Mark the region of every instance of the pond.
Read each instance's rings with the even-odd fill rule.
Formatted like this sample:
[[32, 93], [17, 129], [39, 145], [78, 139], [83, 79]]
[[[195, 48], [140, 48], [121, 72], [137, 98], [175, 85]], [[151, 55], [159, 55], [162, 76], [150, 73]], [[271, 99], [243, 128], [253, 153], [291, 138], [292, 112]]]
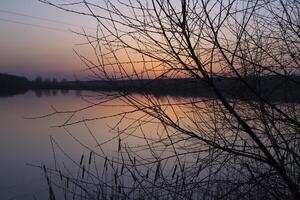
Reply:
[[[91, 92], [83, 94], [75, 91], [40, 91], [36, 92], [30, 91], [28, 93], [13, 96], [0, 98], [0, 131], [1, 129], [0, 152], [1, 163], [0, 170], [0, 196], [4, 199], [47, 199], [49, 196], [46, 178], [43, 170], [37, 167], [45, 165], [50, 168], [54, 168], [60, 164], [68, 167], [68, 170], [76, 172], [78, 167], [68, 158], [73, 158], [79, 161], [82, 155], [88, 156], [90, 152], [86, 147], [92, 151], [101, 150], [96, 146], [101, 143], [106, 155], [110, 156], [117, 152], [119, 147], [116, 141], [116, 137], [119, 133], [121, 127], [123, 128], [137, 119], [145, 116], [138, 112], [131, 112], [136, 110], [128, 106], [121, 99], [116, 99], [108, 93], [95, 93]], [[125, 136], [126, 144], [140, 144], [144, 140], [132, 133], [142, 132], [134, 130], [133, 126], [128, 130], [134, 137]], [[156, 123], [143, 124], [143, 129], [147, 134], [156, 133], [158, 127]], [[123, 115], [114, 116], [125, 112], [129, 113], [126, 123], [119, 124], [119, 120], [123, 118]], [[58, 126], [66, 122], [72, 124], [63, 128]], [[65, 111], [65, 113], [55, 113], [55, 110], [60, 111]], [[105, 102], [98, 105], [93, 104], [99, 102]], [[77, 110], [76, 114], [68, 112]], [[85, 123], [80, 123], [84, 119], [88, 121]], [[114, 127], [117, 123], [119, 127]], [[72, 116], [71, 120], [68, 119]]]
[[[153, 198], [152, 194], [157, 195], [163, 190], [166, 198], [190, 198], [211, 197], [215, 194], [220, 195], [236, 187], [235, 181], [244, 182], [252, 174], [244, 175], [249, 172], [244, 170], [244, 165], [253, 165], [253, 169], [260, 170], [269, 169], [263, 162], [255, 162], [244, 156], [238, 157], [217, 148], [212, 148], [200, 139], [204, 138], [226, 144], [234, 143], [237, 149], [244, 153], [251, 152], [259, 156], [262, 154], [242, 128], [238, 128], [236, 121], [228, 118], [219, 101], [202, 97], [192, 98], [187, 98], [133, 94], [124, 98], [116, 98], [118, 94], [103, 92], [48, 91], [30, 91], [24, 94], [0, 98], [0, 127], [1, 133], [0, 150], [0, 193], [1, 199], [49, 199], [49, 192], [54, 188], [56, 199], [71, 199], [75, 193], [79, 199], [90, 199], [85, 193], [84, 189], [89, 187], [89, 192], [96, 198], [98, 193], [112, 195], [111, 198], [120, 198], [119, 194], [129, 194], [130, 198], [138, 196], [142, 198], [146, 196]], [[250, 108], [256, 108], [257, 103], [251, 100], [247, 102], [231, 99], [236, 108], [253, 128], [258, 128], [262, 125], [258, 118], [252, 118], [257, 114]], [[264, 190], [254, 183], [255, 189], [250, 185], [241, 186], [236, 195], [242, 194], [250, 188], [256, 192], [244, 194], [254, 194], [261, 198], [264, 194]], [[298, 103], [280, 103], [276, 104], [288, 112], [298, 110]], [[295, 137], [294, 127], [287, 127], [283, 121], [285, 137]], [[281, 185], [281, 180], [276, 178], [274, 184]], [[286, 194], [286, 189], [283, 185], [281, 193]], [[207, 184], [213, 178], [219, 180]], [[295, 165], [291, 163], [290, 169], [294, 169]], [[50, 186], [46, 179], [52, 180]], [[299, 141], [292, 139], [293, 144]], [[176, 129], [177, 124], [182, 129]], [[132, 106], [128, 105], [129, 100]]]
[[[51, 106], [55, 106], [57, 109], [68, 110], [74, 110], [91, 104], [86, 102], [75, 92], [71, 92], [63, 94], [55, 92], [54, 94], [38, 95], [33, 92], [28, 92], [25, 94], [4, 98], [0, 98], [0, 128], [1, 132], [0, 147], [1, 148], [0, 155], [1, 160], [0, 173], [0, 193], [1, 199], [49, 199], [46, 179], [45, 179], [43, 170], [34, 167], [31, 165], [40, 165], [53, 166], [53, 152], [50, 138], [52, 138], [60, 144], [68, 154], [79, 159], [85, 150], [62, 128], [51, 127], [63, 123], [68, 115], [55, 115], [44, 118], [26, 119], [32, 117], [37, 117], [54, 112]], [[111, 107], [92, 108], [80, 113], [74, 117], [74, 121], [85, 118], [101, 116], [114, 114], [128, 108], [120, 106], [115, 107]], [[111, 118], [106, 120], [99, 120], [94, 123], [90, 123], [91, 129], [95, 130], [96, 137], [104, 141], [112, 137], [112, 133], [109, 133], [109, 124], [112, 124]], [[94, 148], [95, 144], [91, 137], [87, 137], [87, 132], [85, 127], [81, 124], [70, 126], [69, 131], [86, 144]], [[109, 104], [116, 104], [118, 103], [110, 100]]]

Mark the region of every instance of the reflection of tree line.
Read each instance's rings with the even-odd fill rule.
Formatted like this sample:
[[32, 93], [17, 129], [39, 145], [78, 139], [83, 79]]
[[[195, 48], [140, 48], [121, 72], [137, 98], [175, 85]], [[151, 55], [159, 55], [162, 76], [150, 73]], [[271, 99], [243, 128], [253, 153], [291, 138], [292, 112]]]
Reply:
[[[45, 96], [46, 97], [62, 95], [66, 95], [70, 93], [70, 90], [66, 89], [33, 89], [33, 91], [37, 97], [41, 97]], [[77, 96], [81, 96], [81, 90], [75, 90], [75, 95]]]
[[54, 90], [48, 89], [35, 89], [33, 90], [36, 96], [39, 97], [46, 96], [50, 96], [65, 95], [69, 93], [69, 90], [63, 90], [65, 89], [60, 90], [52, 89]]

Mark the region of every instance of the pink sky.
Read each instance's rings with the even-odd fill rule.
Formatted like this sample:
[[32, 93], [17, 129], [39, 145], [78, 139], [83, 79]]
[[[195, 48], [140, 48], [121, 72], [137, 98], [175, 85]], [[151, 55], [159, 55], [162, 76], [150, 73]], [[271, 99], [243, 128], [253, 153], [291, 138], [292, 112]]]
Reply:
[[[35, 0], [11, 0], [9, 1], [0, 1], [0, 73], [9, 73], [26, 76], [31, 79], [37, 76], [41, 76], [50, 78], [54, 77], [71, 79], [75, 76], [85, 78], [88, 74], [80, 72], [84, 67], [73, 51], [73, 48], [80, 50], [76, 44], [80, 43], [84, 40], [69, 31], [70, 29], [79, 31], [81, 26], [88, 27], [94, 27], [93, 21], [80, 16], [72, 15], [43, 4]], [[55, 23], [52, 21], [58, 21], [63, 23]], [[49, 19], [48, 21], [38, 18]], [[91, 28], [87, 30], [93, 31]], [[88, 51], [86, 48], [84, 52]]]

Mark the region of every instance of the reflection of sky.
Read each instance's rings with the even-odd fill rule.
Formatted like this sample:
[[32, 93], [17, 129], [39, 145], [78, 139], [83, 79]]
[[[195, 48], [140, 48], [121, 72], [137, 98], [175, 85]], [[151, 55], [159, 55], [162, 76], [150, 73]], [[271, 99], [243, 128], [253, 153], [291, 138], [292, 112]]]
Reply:
[[[34, 199], [33, 195], [38, 199], [49, 199], [46, 188], [46, 181], [41, 170], [25, 164], [43, 165], [44, 163], [48, 167], [53, 167], [53, 157], [50, 140], [50, 135], [63, 148], [65, 152], [75, 160], [79, 162], [82, 153], [89, 155], [89, 151], [82, 146], [61, 128], [55, 128], [49, 126], [62, 124], [68, 118], [68, 114], [54, 116], [46, 118], [31, 120], [27, 120], [22, 117], [28, 117], [44, 115], [53, 112], [49, 105], [53, 105], [57, 110], [74, 110], [90, 105], [80, 97], [75, 95], [72, 90], [67, 94], [61, 96], [59, 91], [57, 96], [47, 95], [36, 97], [34, 93], [30, 92], [24, 95], [19, 95], [9, 98], [0, 98], [0, 125], [1, 129], [0, 150], [1, 165], [0, 166], [0, 193], [1, 199], [17, 199], [28, 200]], [[115, 100], [101, 106], [94, 107], [78, 113], [74, 116], [74, 121], [91, 118], [112, 115], [132, 109], [119, 100]], [[115, 117], [101, 120], [91, 121], [87, 123], [94, 136], [100, 144], [116, 136], [118, 132], [110, 130], [110, 127], [114, 126], [121, 117], [117, 118]], [[86, 127], [82, 123], [67, 127], [67, 130], [83, 144], [94, 150], [94, 152], [101, 153], [93, 137], [89, 133]], [[73, 170], [77, 171], [78, 168], [56, 147], [56, 157], [60, 169], [65, 170], [61, 163], [64, 162], [69, 170]], [[101, 146], [108, 156], [117, 151], [117, 138]], [[142, 144], [139, 138], [123, 136], [122, 141], [128, 144]], [[146, 133], [151, 133], [153, 124], [148, 124]], [[129, 117], [139, 118], [140, 114], [134, 114]], [[87, 93], [95, 97], [96, 93]], [[97, 157], [97, 161], [101, 162], [101, 158]], [[99, 98], [104, 98], [100, 94]], [[128, 126], [124, 123], [124, 127]]]
[[[52, 125], [57, 125], [63, 122], [65, 116], [58, 116], [34, 120], [27, 120], [22, 117], [41, 115], [52, 112], [50, 106], [52, 103], [58, 109], [73, 109], [80, 108], [86, 105], [80, 97], [76, 97], [72, 91], [65, 95], [36, 97], [31, 91], [30, 93], [9, 98], [0, 98], [0, 125], [1, 129], [0, 150], [1, 165], [0, 166], [0, 199], [23, 199], [21, 200], [33, 199], [34, 194], [37, 199], [49, 199], [46, 188], [46, 181], [41, 170], [25, 164], [43, 165], [44, 163], [48, 167], [53, 167], [50, 138], [51, 135], [74, 159], [79, 160], [82, 153], [89, 154], [89, 151], [83, 148], [62, 129], [49, 127]], [[83, 142], [92, 148], [96, 146], [95, 142], [89, 135], [86, 129], [82, 124], [68, 128], [71, 132]], [[98, 121], [91, 127], [95, 130], [101, 130], [94, 133], [96, 137], [101, 141], [113, 137], [112, 133], [108, 134], [107, 127], [108, 121]], [[106, 113], [120, 111], [120, 107], [115, 109], [107, 108], [90, 109], [87, 114], [95, 116], [100, 109], [101, 113]], [[73, 164], [67, 159], [64, 161], [70, 170]], [[62, 156], [57, 149], [57, 157]], [[112, 148], [116, 149], [115, 144]], [[82, 119], [81, 115], [78, 119]]]
[[[64, 12], [41, 3], [36, 0], [10, 0], [8, 1], [0, 1], [0, 73], [10, 73], [27, 76], [34, 79], [38, 74], [45, 77], [56, 77], [61, 78], [63, 77], [72, 78], [75, 73], [78, 76], [86, 76], [80, 72], [83, 66], [74, 53], [72, 48], [77, 48], [74, 44], [82, 42], [82, 39], [67, 30], [80, 30], [80, 27], [95, 27], [90, 20], [83, 17]], [[58, 20], [60, 23], [53, 22]]]

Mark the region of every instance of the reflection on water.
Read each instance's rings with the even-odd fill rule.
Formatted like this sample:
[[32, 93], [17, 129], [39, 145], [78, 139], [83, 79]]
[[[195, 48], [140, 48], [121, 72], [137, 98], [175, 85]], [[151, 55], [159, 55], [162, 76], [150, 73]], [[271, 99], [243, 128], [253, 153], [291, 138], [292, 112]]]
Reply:
[[[27, 165], [30, 164], [53, 166], [53, 154], [51, 148], [50, 135], [72, 156], [79, 158], [84, 151], [63, 129], [50, 126], [62, 123], [67, 116], [61, 115], [39, 119], [24, 119], [27, 117], [37, 116], [47, 114], [53, 112], [52, 106], [58, 109], [68, 110], [81, 108], [83, 106], [88, 106], [89, 104], [80, 98], [76, 92], [60, 91], [36, 91], [7, 98], [0, 98], [0, 128], [1, 132], [0, 147], [1, 148], [0, 155], [1, 160], [0, 173], [0, 193], [1, 199], [33, 199], [34, 196], [37, 199], [48, 199], [48, 193], [44, 176], [42, 171]], [[90, 117], [113, 113], [117, 110], [120, 111], [120, 107], [102, 107], [104, 108], [90, 109], [78, 115], [74, 116], [74, 120], [79, 120], [85, 117]], [[96, 123], [91, 123], [91, 129], [95, 131], [95, 135], [103, 141], [111, 137], [108, 126], [109, 120], [103, 120]], [[96, 146], [94, 142], [90, 137], [86, 137], [87, 132], [83, 125], [77, 124], [68, 129], [84, 143], [92, 147]], [[68, 165], [68, 160], [64, 162]]]
[[[32, 167], [31, 165], [46, 166], [53, 169], [59, 169], [66, 174], [78, 174], [78, 163], [82, 155], [88, 156], [92, 151], [101, 158], [94, 162], [101, 169], [105, 164], [106, 156], [121, 159], [118, 155], [119, 148], [118, 139], [122, 139], [122, 143], [126, 146], [130, 146], [138, 150], [136, 156], [150, 161], [152, 156], [151, 152], [147, 150], [144, 138], [146, 133], [148, 138], [156, 139], [158, 133], [163, 132], [161, 125], [157, 120], [151, 119], [134, 108], [126, 105], [122, 99], [116, 99], [108, 93], [85, 93], [84, 96], [78, 91], [67, 91], [35, 90], [22, 95], [19, 95], [8, 98], [0, 98], [0, 119], [1, 137], [0, 144], [1, 148], [0, 157], [2, 162], [0, 173], [0, 190], [1, 196], [5, 199], [13, 198], [20, 199], [31, 199], [34, 197], [38, 199], [44, 199], [49, 198], [48, 193], [46, 179], [42, 170]], [[177, 103], [185, 99], [164, 98], [155, 98], [161, 105]], [[163, 106], [165, 110], [171, 118], [181, 117], [179, 114], [182, 108], [178, 107], [178, 112], [172, 108]], [[63, 128], [55, 127], [64, 124], [72, 124]], [[164, 166], [165, 171], [170, 171], [172, 166]], [[50, 113], [55, 113], [54, 115], [50, 115], [44, 118], [42, 116]], [[169, 152], [165, 151], [161, 156], [168, 156]], [[156, 151], [161, 151], [162, 146], [158, 146]], [[41, 116], [36, 119], [28, 119], [26, 118]], [[104, 102], [98, 106], [94, 104], [98, 102]], [[127, 123], [120, 123], [120, 119], [124, 122], [125, 118]], [[135, 95], [136, 98], [142, 98], [142, 96]], [[57, 111], [66, 111], [63, 113], [56, 113]], [[106, 118], [106, 116], [116, 116], [111, 118]], [[86, 123], [78, 123], [84, 120], [86, 120]], [[104, 177], [107, 182], [110, 177]], [[83, 162], [88, 162], [86, 157]], [[152, 165], [155, 169], [156, 162]], [[154, 176], [151, 171], [149, 176]], [[126, 116], [120, 113], [128, 113]], [[122, 131], [122, 135], [120, 138], [120, 131]]]
[[[62, 164], [68, 166], [68, 170], [76, 172], [77, 167], [71, 160], [67, 159], [65, 153], [71, 157], [80, 159], [82, 154], [88, 155], [89, 151], [81, 145], [76, 140], [96, 151], [100, 151], [97, 145], [102, 143], [102, 149], [106, 151], [107, 155], [114, 155], [118, 148], [118, 144], [114, 142], [106, 142], [117, 136], [117, 129], [112, 129], [113, 126], [118, 123], [119, 117], [110, 118], [87, 122], [89, 129], [82, 123], [75, 123], [84, 119], [102, 118], [104, 116], [109, 116], [124, 112], [131, 112], [134, 108], [127, 107], [123, 101], [110, 97], [108, 93], [101, 95], [95, 93], [83, 94], [91, 97], [88, 102], [83, 98], [81, 91], [55, 90], [36, 90], [6, 98], [0, 98], [0, 128], [1, 132], [0, 147], [1, 148], [0, 155], [1, 160], [0, 173], [0, 190], [1, 198], [6, 199], [45, 199], [49, 198], [46, 181], [43, 171], [33, 167], [30, 165], [44, 165], [55, 168], [58, 165], [63, 168]], [[40, 116], [51, 113], [55, 110], [69, 111], [91, 106], [93, 99], [95, 102], [102, 101], [106, 103], [86, 109], [80, 112], [72, 113], [72, 120], [68, 121], [71, 113], [58, 114], [44, 118], [28, 119], [27, 118]], [[126, 136], [122, 139], [128, 144], [140, 144], [143, 139], [139, 138], [141, 135], [134, 137], [130, 137]], [[157, 126], [155, 123], [150, 123], [144, 126], [144, 131], [150, 133], [154, 133]], [[74, 124], [65, 129], [52, 126], [59, 125], [67, 121]], [[127, 119], [129, 123], [133, 121], [129, 118], [136, 119], [142, 117], [141, 113], [134, 113]], [[55, 161], [50, 138], [53, 138], [59, 147], [55, 146]], [[167, 102], [168, 98], [161, 98], [160, 102]], [[122, 124], [119, 128], [123, 130], [127, 124]], [[102, 165], [103, 160], [99, 160], [100, 164]], [[63, 148], [64, 153], [58, 149]], [[92, 138], [89, 131], [93, 132]]]
[[[69, 93], [69, 90], [63, 90], [65, 89], [59, 90], [49, 90], [35, 89], [37, 90], [33, 90], [33, 91], [37, 97], [48, 96], [49, 96], [65, 95]], [[80, 95], [80, 91], [75, 94]]]
[[[1, 131], [0, 148], [1, 148], [0, 155], [1, 160], [0, 173], [0, 190], [1, 198], [6, 199], [30, 199], [34, 198], [41, 199], [48, 199], [48, 191], [46, 185], [46, 180], [42, 171], [29, 165], [45, 165], [49, 167], [58, 167], [54, 165], [63, 165], [71, 166], [75, 163], [65, 158], [64, 152], [73, 158], [80, 158], [84, 152], [87, 156], [89, 152], [75, 140], [71, 137], [77, 138], [83, 144], [93, 149], [97, 149], [97, 143], [103, 144], [102, 147], [107, 153], [107, 155], [111, 155], [117, 152], [118, 144], [112, 142], [104, 143], [118, 134], [115, 128], [113, 132], [112, 126], [118, 123], [119, 117], [105, 119], [88, 122], [89, 131], [84, 124], [75, 122], [85, 119], [100, 118], [104, 116], [109, 116], [124, 112], [130, 112], [134, 109], [127, 106], [120, 100], [114, 99], [110, 99], [109, 95], [99, 95], [96, 93], [90, 93], [90, 102], [83, 99], [80, 91], [56, 90], [36, 90], [6, 98], [0, 98], [0, 127]], [[58, 114], [44, 118], [32, 119], [27, 118], [53, 113], [54, 109], [66, 111], [74, 110], [91, 106], [93, 98], [95, 101], [105, 101], [106, 103], [89, 108], [72, 115], [72, 120], [68, 123], [76, 123], [63, 129], [51, 126], [60, 125], [70, 118], [70, 113]], [[127, 138], [127, 136], [123, 138], [129, 144], [140, 144], [142, 140], [140, 136]], [[55, 160], [58, 162], [54, 162], [50, 136], [64, 151], [55, 150]], [[150, 123], [144, 126], [144, 131], [150, 133], [154, 133], [155, 123]], [[143, 117], [140, 113], [133, 113], [130, 117], [134, 119]], [[95, 137], [90, 137], [89, 130], [93, 133]], [[167, 102], [167, 99], [161, 98], [161, 102]], [[70, 167], [69, 170], [77, 170], [76, 165], [74, 168]], [[124, 129], [125, 125], [120, 125], [120, 129]]]
[[[47, 174], [49, 178], [65, 189], [71, 180], [76, 180], [85, 187], [90, 187], [96, 191], [107, 184], [115, 186], [122, 184], [126, 186], [138, 187], [136, 177], [132, 172], [138, 173], [146, 187], [153, 183], [160, 184], [176, 193], [180, 188], [180, 194], [193, 195], [193, 190], [203, 195], [208, 195], [200, 191], [210, 191], [220, 186], [229, 186], [223, 192], [236, 186], [228, 184], [204, 185], [202, 189], [202, 182], [196, 182], [211, 176], [215, 170], [218, 177], [226, 181], [235, 173], [240, 173], [238, 166], [236, 171], [231, 167], [239, 165], [243, 167], [249, 160], [242, 158], [238, 160], [234, 158], [222, 163], [226, 156], [222, 151], [212, 150], [205, 143], [188, 134], [195, 133], [202, 138], [230, 145], [233, 139], [235, 146], [245, 152], [260, 153], [252, 142], [243, 131], [239, 129], [235, 120], [226, 121], [228, 117], [217, 100], [200, 98], [175, 98], [171, 97], [155, 98], [150, 95], [135, 95], [125, 98], [117, 98], [111, 93], [84, 93], [46, 90], [48, 91], [31, 91], [25, 94], [6, 98], [0, 98], [0, 120], [1, 138], [0, 143], [1, 149], [0, 156], [2, 163], [0, 170], [0, 194], [6, 199], [12, 198], [21, 199], [44, 199], [49, 198], [44, 171], [33, 167], [31, 165], [47, 166], [48, 170], [53, 169], [57, 176]], [[262, 124], [257, 117], [252, 117], [258, 114], [252, 110], [257, 104], [251, 101], [247, 103], [238, 100], [233, 102], [243, 118], [251, 120], [250, 126], [257, 128]], [[282, 110], [286, 109], [297, 110], [297, 104], [281, 104]], [[163, 125], [155, 115], [159, 112], [167, 113]], [[172, 123], [177, 124], [189, 132], [185, 134], [177, 130], [172, 129]], [[221, 161], [222, 170], [218, 169], [219, 164], [210, 165], [209, 160]], [[263, 170], [264, 166], [260, 163], [252, 169]], [[232, 178], [234, 180], [244, 181], [244, 176]], [[285, 132], [295, 133], [293, 129], [284, 128]], [[85, 181], [96, 183], [89, 186], [85, 185]], [[127, 106], [126, 101], [131, 101], [132, 106]], [[186, 184], [188, 179], [191, 184]], [[124, 163], [127, 163], [124, 170]], [[214, 114], [219, 111], [219, 115]], [[27, 119], [32, 117], [36, 119]], [[285, 125], [283, 121], [281, 126]]]
[[[26, 89], [15, 89], [17, 90], [11, 89], [1, 89], [0, 92], [0, 98], [8, 97], [12, 97], [18, 95], [23, 95], [28, 92], [30, 91], [34, 93], [36, 97], [50, 96], [65, 95], [69, 93], [70, 91], [66, 89], [56, 90], [58, 89], [52, 89], [54, 90], [48, 89], [36, 89], [32, 90]], [[79, 90], [75, 92], [77, 95], [81, 95], [81, 91]]]

